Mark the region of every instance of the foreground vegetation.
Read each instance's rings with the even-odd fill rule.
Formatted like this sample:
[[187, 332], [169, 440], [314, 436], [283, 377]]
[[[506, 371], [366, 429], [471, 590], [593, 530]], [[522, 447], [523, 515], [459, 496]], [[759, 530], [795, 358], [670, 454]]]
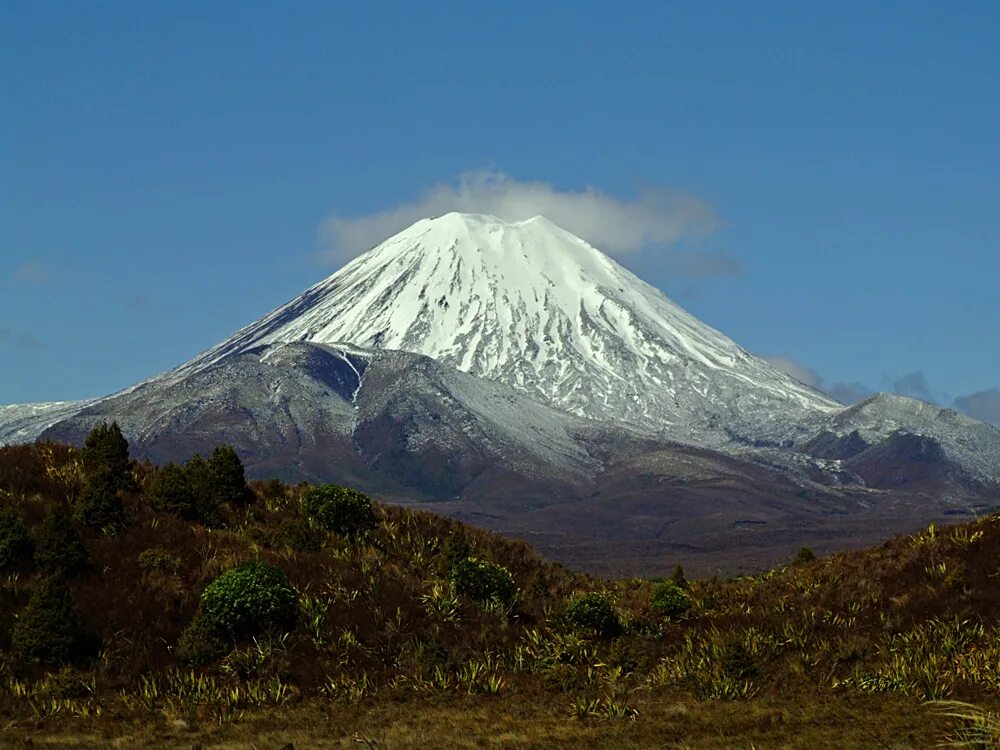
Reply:
[[895, 539], [879, 548], [816, 560], [805, 550], [784, 568], [742, 579], [686, 581], [679, 567], [671, 580], [596, 580], [543, 561], [527, 546], [438, 516], [377, 504], [347, 487], [245, 483], [238, 456], [224, 445], [207, 458], [159, 468], [133, 462], [116, 426], [95, 429], [83, 451], [51, 443], [0, 449], [0, 745], [29, 737], [58, 746], [107, 744], [246, 747], [251, 737], [270, 745], [585, 747], [922, 747], [948, 738], [984, 748], [1000, 745], [991, 709], [1000, 704], [1000, 516]]

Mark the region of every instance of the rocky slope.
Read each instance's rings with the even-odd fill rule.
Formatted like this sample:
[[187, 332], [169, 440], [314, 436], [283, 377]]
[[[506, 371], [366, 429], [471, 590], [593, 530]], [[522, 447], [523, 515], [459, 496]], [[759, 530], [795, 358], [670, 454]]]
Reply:
[[500, 384], [473, 377], [418, 354], [299, 343], [266, 345], [230, 356], [186, 376], [155, 379], [90, 406], [44, 430], [42, 438], [78, 443], [101, 420], [119, 421], [137, 456], [161, 463], [207, 452], [221, 441], [232, 443], [244, 458], [252, 475], [343, 482], [379, 491], [450, 500], [463, 495], [488, 495], [492, 482], [522, 485], [521, 498], [574, 497], [596, 475], [600, 462], [589, 454], [580, 435], [612, 431], [537, 403]]

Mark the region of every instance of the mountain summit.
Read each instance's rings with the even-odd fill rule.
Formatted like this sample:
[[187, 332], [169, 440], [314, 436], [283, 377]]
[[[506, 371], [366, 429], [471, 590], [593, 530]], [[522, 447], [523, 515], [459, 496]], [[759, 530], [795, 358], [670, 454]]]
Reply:
[[238, 451], [250, 476], [333, 482], [363, 489], [381, 498], [441, 503], [438, 509], [530, 539], [556, 558], [586, 566], [627, 556], [639, 569], [653, 559], [710, 560], [720, 551], [753, 565], [784, 558], [801, 544], [842, 547], [951, 518], [954, 513], [993, 510], [1000, 485], [1000, 430], [926, 403], [880, 394], [846, 408], [779, 371], [685, 311], [592, 246], [541, 217], [512, 223], [484, 215], [449, 214], [417, 223], [357, 258], [300, 296], [185, 364], [110, 396], [85, 402], [0, 406], [0, 444], [41, 438], [80, 445], [96, 424], [117, 419], [136, 457], [162, 462], [186, 460], [225, 441]]
[[582, 417], [628, 422], [682, 441], [710, 445], [733, 439], [776, 440], [787, 433], [788, 425], [833, 413], [840, 405], [747, 352], [724, 335], [701, 322], [591, 245], [541, 216], [512, 223], [487, 215], [453, 213], [420, 221], [358, 257], [325, 280], [180, 369], [187, 373], [264, 344], [297, 341], [411, 351], [453, 366], [469, 374], [503, 383], [533, 398]]

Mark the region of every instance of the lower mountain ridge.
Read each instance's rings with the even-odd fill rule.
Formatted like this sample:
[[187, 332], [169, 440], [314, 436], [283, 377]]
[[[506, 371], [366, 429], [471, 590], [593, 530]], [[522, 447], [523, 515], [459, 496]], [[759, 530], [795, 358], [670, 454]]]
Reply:
[[765, 567], [805, 543], [822, 551], [863, 545], [934, 521], [993, 508], [998, 488], [990, 473], [1000, 454], [1000, 430], [910, 399], [879, 395], [807, 427], [794, 424], [788, 432], [806, 435], [774, 444], [739, 443], [727, 451], [675, 443], [640, 428], [588, 420], [540, 403], [505, 385], [468, 374], [426, 356], [399, 351], [297, 342], [260, 346], [223, 357], [206, 368], [175, 370], [104, 399], [0, 410], [0, 433], [9, 443], [37, 438], [80, 444], [95, 424], [116, 419], [130, 442], [134, 456], [160, 463], [183, 460], [225, 441], [237, 448], [250, 476], [343, 483], [396, 503], [413, 503], [528, 540], [556, 560], [598, 572], [638, 571], [681, 558], [694, 569], [744, 570]]

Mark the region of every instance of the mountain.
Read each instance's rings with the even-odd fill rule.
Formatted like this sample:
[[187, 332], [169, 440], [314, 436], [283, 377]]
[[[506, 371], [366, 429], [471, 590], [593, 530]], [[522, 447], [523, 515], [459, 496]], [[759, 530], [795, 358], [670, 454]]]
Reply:
[[157, 378], [91, 405], [45, 429], [42, 438], [79, 444], [96, 423], [117, 419], [137, 454], [158, 463], [184, 459], [196, 452], [206, 453], [223, 440], [236, 446], [251, 475], [338, 482], [367, 487], [381, 494], [449, 500], [465, 495], [490, 498], [494, 483], [508, 493], [515, 485], [522, 502], [543, 502], [552, 497], [578, 497], [598, 471], [599, 461], [587, 452], [582, 435], [611, 430], [529, 400], [506, 386], [470, 376], [420, 354], [298, 342], [264, 345], [233, 354], [184, 377]]
[[844, 469], [861, 474], [870, 486], [886, 488], [916, 486], [926, 491], [947, 492], [956, 484], [968, 487], [979, 487], [986, 492], [995, 494], [1000, 473], [1000, 430], [950, 409], [944, 409], [918, 400], [880, 392], [831, 416], [800, 450], [814, 457], [837, 460]]
[[54, 402], [0, 405], [0, 445], [21, 443], [34, 441], [47, 427], [61, 420], [76, 414], [85, 408], [92, 401], [67, 401], [65, 402]]
[[788, 376], [689, 314], [594, 247], [542, 217], [511, 223], [489, 216], [453, 213], [419, 222], [372, 249], [294, 299], [188, 364], [180, 372], [196, 370], [234, 353], [275, 342], [300, 341], [328, 344], [348, 341], [360, 347], [417, 352], [476, 376], [505, 384], [534, 399], [576, 415], [600, 421], [623, 421], [677, 440], [702, 445], [721, 445], [735, 438], [751, 441], [786, 440], [791, 426], [834, 413], [842, 405]]
[[43, 438], [78, 443], [97, 422], [114, 419], [120, 422], [136, 457], [180, 462], [223, 441], [235, 445], [252, 476], [341, 482], [397, 502], [419, 502], [472, 522], [528, 538], [556, 559], [593, 569], [638, 571], [669, 555], [692, 564], [724, 557], [735, 566], [765, 567], [803, 543], [827, 550], [867, 543], [960, 513], [990, 510], [1000, 496], [1000, 430], [922, 402], [881, 394], [847, 408], [785, 374], [687, 313], [598, 250], [541, 217], [515, 223], [479, 215], [451, 214], [418, 222], [359, 257], [288, 303], [187, 363], [116, 394], [91, 401], [0, 407], [0, 441], [13, 442]]
[[770, 564], [804, 543], [828, 549], [879, 542], [886, 529], [911, 530], [931, 520], [946, 520], [957, 506], [931, 497], [914, 498], [867, 487], [862, 480], [839, 482], [839, 462], [783, 452], [780, 461], [761, 452], [738, 455], [670, 442], [624, 425], [589, 420], [543, 405], [504, 385], [473, 376], [420, 354], [294, 341], [261, 345], [180, 374], [177, 370], [87, 405], [44, 429], [41, 438], [79, 444], [98, 422], [117, 419], [130, 442], [133, 455], [156, 462], [183, 461], [224, 441], [235, 445], [251, 476], [334, 482], [363, 488], [381, 499], [424, 507], [531, 541], [548, 555], [579, 568], [608, 572], [650, 570], [670, 559], [682, 559], [691, 570], [725, 569], [731, 572]]

